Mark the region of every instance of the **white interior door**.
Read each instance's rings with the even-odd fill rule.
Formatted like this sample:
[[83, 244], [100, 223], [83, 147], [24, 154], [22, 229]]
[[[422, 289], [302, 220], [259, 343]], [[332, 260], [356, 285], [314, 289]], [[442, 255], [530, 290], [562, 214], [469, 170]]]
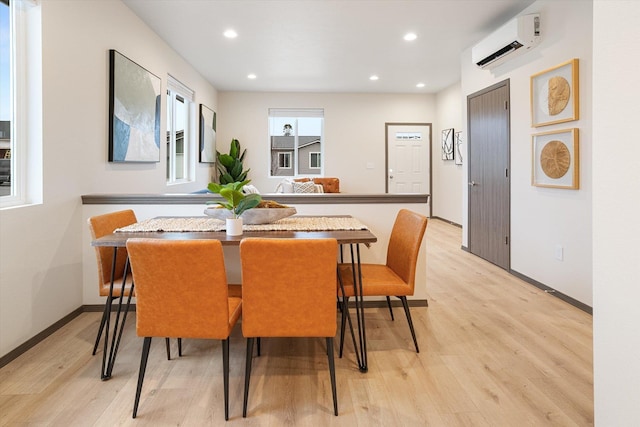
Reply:
[[387, 156], [387, 193], [417, 193], [431, 194], [430, 172], [431, 162], [430, 156], [431, 148], [431, 124], [416, 124], [386, 123]]

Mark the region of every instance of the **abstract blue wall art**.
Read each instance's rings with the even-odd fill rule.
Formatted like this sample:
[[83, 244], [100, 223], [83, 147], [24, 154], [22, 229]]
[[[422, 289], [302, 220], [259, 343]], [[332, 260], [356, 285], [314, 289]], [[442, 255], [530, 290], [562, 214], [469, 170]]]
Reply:
[[113, 49], [110, 52], [109, 118], [109, 162], [160, 162], [160, 133], [161, 79]]
[[216, 159], [216, 112], [200, 103], [200, 163], [215, 163]]

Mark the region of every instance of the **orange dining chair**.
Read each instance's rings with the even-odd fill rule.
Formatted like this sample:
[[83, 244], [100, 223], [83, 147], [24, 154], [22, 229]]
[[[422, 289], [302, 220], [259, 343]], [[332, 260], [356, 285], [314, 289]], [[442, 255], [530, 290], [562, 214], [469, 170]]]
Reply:
[[[122, 292], [125, 264], [128, 256], [126, 248], [119, 248], [116, 255], [115, 269], [113, 269], [114, 281], [111, 299], [104, 307], [103, 314], [96, 338], [92, 354], [95, 355], [100, 341], [113, 300], [127, 297], [131, 294], [132, 278], [129, 270], [126, 279], [124, 292]], [[92, 239], [96, 239], [112, 233], [117, 229], [136, 223], [137, 219], [134, 211], [129, 209], [91, 217], [88, 221]], [[95, 251], [98, 269], [98, 279], [99, 295], [103, 297], [109, 297], [109, 293], [114, 256], [114, 247], [100, 247], [96, 246]], [[168, 337], [166, 343], [167, 358], [170, 359], [170, 345]], [[179, 339], [179, 355], [181, 355], [181, 343]], [[126, 314], [123, 318], [123, 324], [126, 320]], [[136, 296], [134, 291], [132, 296]]]
[[[386, 296], [387, 302], [392, 320], [394, 319], [391, 305], [390, 296], [395, 296], [401, 299], [417, 353], [419, 349], [406, 296], [414, 295], [416, 267], [421, 244], [427, 225], [427, 217], [406, 209], [401, 209], [397, 214], [388, 243], [386, 264], [361, 264], [362, 292], [363, 296]], [[338, 268], [338, 277], [341, 285], [338, 289], [338, 294], [343, 297], [342, 312], [341, 337], [339, 354], [342, 355], [345, 327], [345, 321], [348, 315], [348, 298], [355, 296], [354, 285], [357, 274], [350, 263], [341, 263]]]
[[235, 297], [229, 297], [223, 253], [221, 242], [217, 240], [171, 240], [137, 238], [128, 240], [127, 245], [136, 288], [136, 329], [137, 335], [144, 338], [136, 393], [132, 418], [136, 418], [152, 337], [176, 337], [202, 339], [217, 339], [222, 341], [225, 420], [228, 420], [229, 380], [229, 336], [242, 311], [242, 299]]
[[243, 413], [246, 418], [254, 339], [266, 337], [324, 337], [326, 341], [329, 370], [332, 388], [334, 414], [338, 416], [333, 340], [337, 330], [336, 311], [336, 293], [337, 241], [333, 239], [300, 239], [246, 238], [240, 242], [240, 257], [241, 261], [243, 306], [242, 331], [247, 340], [246, 365]]

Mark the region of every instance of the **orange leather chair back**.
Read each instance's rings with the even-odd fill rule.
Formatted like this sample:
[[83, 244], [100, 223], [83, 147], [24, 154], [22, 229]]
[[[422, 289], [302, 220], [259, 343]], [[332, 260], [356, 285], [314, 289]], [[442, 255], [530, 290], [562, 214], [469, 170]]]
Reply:
[[236, 310], [242, 301], [238, 298], [229, 298], [223, 252], [220, 240], [192, 240], [184, 241], [141, 238], [128, 240], [127, 245], [134, 279], [136, 296], [136, 328], [138, 336], [224, 339], [228, 338], [231, 327], [229, 314], [231, 310]]
[[413, 292], [415, 284], [415, 276], [416, 268], [420, 246], [427, 226], [427, 217], [412, 211], [405, 209], [401, 209], [396, 218], [389, 240], [387, 252], [387, 265], [410, 286]]
[[242, 328], [244, 337], [333, 337], [336, 332], [336, 297], [337, 241], [333, 239], [291, 239], [247, 238], [240, 242], [240, 254], [242, 270], [243, 298], [243, 309]]
[[[93, 240], [112, 233], [117, 229], [136, 223], [137, 219], [133, 210], [123, 210], [115, 212], [96, 216], [89, 218], [88, 222]], [[100, 289], [100, 295], [104, 296], [108, 295], [108, 284], [110, 283], [113, 258], [113, 247], [95, 247], [98, 269], [98, 277]], [[118, 279], [122, 278], [125, 262], [127, 258], [127, 250], [119, 247], [116, 262], [116, 275], [113, 279]]]

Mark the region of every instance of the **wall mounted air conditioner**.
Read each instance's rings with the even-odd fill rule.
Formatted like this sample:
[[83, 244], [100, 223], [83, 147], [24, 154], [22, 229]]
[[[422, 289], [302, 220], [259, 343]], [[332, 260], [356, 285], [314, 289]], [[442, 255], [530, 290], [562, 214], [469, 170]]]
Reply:
[[540, 26], [540, 14], [530, 14], [517, 17], [513, 19], [488, 36], [483, 40], [472, 48], [472, 61], [479, 67], [485, 69], [489, 69], [501, 64], [508, 60], [528, 51], [537, 45], [541, 41]]

